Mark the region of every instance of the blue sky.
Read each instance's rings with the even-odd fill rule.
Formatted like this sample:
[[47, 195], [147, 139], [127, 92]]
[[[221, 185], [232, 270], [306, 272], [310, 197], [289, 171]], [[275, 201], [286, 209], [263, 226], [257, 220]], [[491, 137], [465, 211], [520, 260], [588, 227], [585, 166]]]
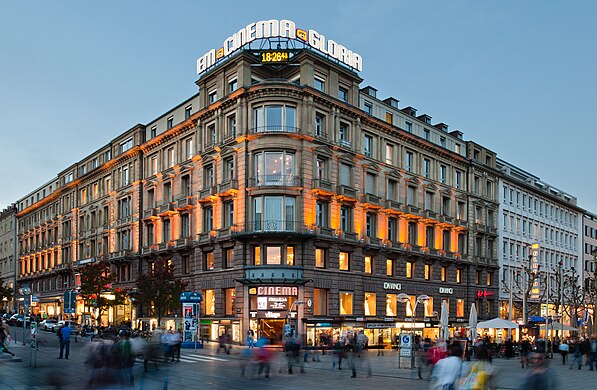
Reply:
[[594, 149], [597, 142], [595, 111], [597, 100], [597, 22], [597, 1], [507, 1], [493, 2], [467, 1], [246, 1], [207, 2], [174, 0], [161, 2], [143, 1], [104, 1], [100, 2], [56, 1], [3, 2], [0, 14], [0, 193], [0, 210], [57, 175], [60, 171], [94, 151], [137, 123], [146, 123], [196, 92], [195, 60], [210, 49], [219, 47], [224, 39], [251, 22], [266, 19], [291, 19], [300, 27], [314, 30], [363, 55], [363, 86], [371, 85], [379, 89], [378, 98], [393, 96], [400, 101], [400, 107], [412, 106], [433, 117], [432, 123], [443, 122], [464, 132], [464, 139], [472, 139], [496, 152], [500, 157], [577, 197], [580, 206], [597, 213]]

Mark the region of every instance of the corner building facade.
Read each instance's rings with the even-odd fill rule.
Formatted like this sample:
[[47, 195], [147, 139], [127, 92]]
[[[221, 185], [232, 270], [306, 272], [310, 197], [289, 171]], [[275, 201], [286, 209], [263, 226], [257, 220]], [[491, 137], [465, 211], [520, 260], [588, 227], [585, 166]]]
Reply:
[[[396, 99], [379, 100], [373, 87], [360, 88], [361, 79], [354, 71], [308, 48], [290, 51], [289, 64], [261, 64], [258, 51], [240, 50], [202, 74], [197, 82], [199, 93], [149, 124], [137, 126], [110, 143], [111, 158], [103, 149], [60, 174], [49, 200], [42, 199], [20, 208], [21, 231], [20, 282], [42, 280], [62, 270], [72, 279], [79, 266], [94, 261], [108, 261], [123, 288], [133, 288], [138, 274], [148, 272], [156, 258], [170, 259], [177, 275], [189, 283], [188, 289], [202, 292], [201, 336], [213, 340], [226, 331], [240, 343], [249, 328], [280, 343], [286, 323], [294, 327], [312, 343], [324, 332], [336, 337], [347, 331], [364, 328], [373, 344], [380, 332], [388, 343], [403, 329], [410, 330], [414, 313], [416, 332], [435, 338], [442, 301], [448, 301], [452, 331], [463, 331], [472, 303], [476, 301], [480, 319], [498, 316], [496, 247], [497, 187], [495, 154], [479, 145], [462, 140], [462, 132], [448, 132], [445, 123], [431, 125], [431, 116], [417, 115], [413, 107], [399, 109]], [[71, 194], [68, 208], [59, 203], [56, 216], [58, 261], [45, 268], [37, 249], [31, 250], [28, 243], [41, 227], [35, 216], [40, 209]], [[42, 282], [49, 298], [75, 285], [71, 279], [61, 279], [60, 283]], [[139, 320], [147, 317], [146, 309], [130, 307], [128, 317]], [[409, 294], [412, 306], [397, 302], [399, 293]], [[427, 294], [430, 300], [415, 307], [417, 295]], [[67, 220], [73, 224], [69, 234], [64, 233]], [[64, 176], [73, 173], [75, 177], [66, 183]]]

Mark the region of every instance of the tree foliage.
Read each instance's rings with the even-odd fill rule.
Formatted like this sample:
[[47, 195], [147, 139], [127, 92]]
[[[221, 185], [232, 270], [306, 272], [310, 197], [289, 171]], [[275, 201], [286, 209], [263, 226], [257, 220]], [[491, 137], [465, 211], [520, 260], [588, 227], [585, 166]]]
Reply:
[[[118, 288], [113, 288], [111, 284], [115, 281], [115, 277], [110, 272], [110, 265], [104, 261], [99, 262], [86, 265], [81, 271], [81, 283], [80, 294], [87, 306], [97, 309], [97, 317], [94, 319], [99, 322], [103, 314], [107, 311], [110, 306], [123, 304], [126, 296], [125, 292]], [[107, 295], [114, 295], [115, 299], [108, 299]]]
[[14, 294], [14, 290], [8, 286], [4, 284], [4, 280], [0, 278], [0, 301], [4, 299], [5, 298], [9, 301], [13, 298]]
[[174, 269], [167, 259], [159, 259], [151, 264], [149, 272], [140, 276], [137, 281], [137, 291], [131, 295], [148, 311], [151, 316], [157, 317], [158, 322], [158, 326], [161, 326], [161, 320], [170, 312], [175, 310], [180, 307], [179, 297], [188, 284], [174, 276]]

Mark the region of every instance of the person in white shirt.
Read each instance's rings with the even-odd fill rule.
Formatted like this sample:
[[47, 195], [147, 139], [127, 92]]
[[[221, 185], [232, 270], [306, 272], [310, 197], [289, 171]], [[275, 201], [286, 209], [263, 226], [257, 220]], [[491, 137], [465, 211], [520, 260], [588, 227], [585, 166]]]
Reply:
[[450, 356], [447, 357], [438, 361], [432, 371], [432, 382], [431, 389], [438, 390], [453, 390], [456, 382], [460, 377], [462, 369], [462, 356], [463, 352], [461, 347], [456, 344], [450, 349]]

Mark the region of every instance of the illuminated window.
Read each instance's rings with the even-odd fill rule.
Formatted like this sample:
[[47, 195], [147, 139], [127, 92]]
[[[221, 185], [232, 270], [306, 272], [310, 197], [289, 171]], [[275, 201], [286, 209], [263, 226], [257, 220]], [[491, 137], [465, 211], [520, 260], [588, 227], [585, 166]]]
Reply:
[[233, 268], [234, 266], [234, 248], [227, 248], [223, 250], [224, 259], [223, 263], [225, 267], [226, 268]]
[[441, 268], [441, 281], [445, 282], [447, 278], [447, 267], [443, 266]]
[[365, 292], [364, 308], [365, 316], [375, 316], [376, 314], [376, 294], [372, 292]]
[[339, 255], [339, 269], [348, 271], [350, 267], [349, 268], [350, 257], [348, 252], [340, 252]]
[[341, 291], [339, 292], [340, 300], [340, 315], [352, 315], [353, 313], [353, 292]]
[[429, 264], [425, 264], [424, 267], [424, 276], [425, 280], [429, 280], [431, 279], [432, 269], [431, 265]]
[[215, 315], [215, 294], [213, 289], [209, 289], [211, 290], [204, 290], [203, 296], [205, 304], [205, 315]]
[[456, 317], [464, 317], [465, 315], [465, 306], [464, 299], [456, 299]]
[[295, 260], [294, 247], [292, 246], [287, 246], [286, 249], [286, 265], [290, 266], [294, 266], [295, 264]]
[[389, 276], [393, 276], [394, 272], [394, 260], [392, 259], [387, 259], [386, 262], [386, 275]]
[[409, 296], [409, 300], [406, 304], [405, 302], [406, 310], [406, 316], [408, 317], [412, 317], [413, 315], [413, 308], [415, 307], [416, 297], [414, 296]]
[[236, 292], [234, 288], [227, 288], [229, 289], [225, 289], [225, 315], [230, 316], [235, 314]]
[[487, 286], [491, 286], [492, 279], [492, 275], [489, 271], [487, 274], [487, 278], [486, 282]]
[[281, 151], [270, 151], [262, 153], [258, 153], [254, 155], [254, 170], [256, 184], [260, 186], [280, 186], [293, 185], [295, 182], [294, 171], [294, 153]]
[[397, 307], [396, 294], [386, 294], [386, 316], [392, 317], [397, 316]]
[[208, 251], [210, 252], [203, 252], [204, 265], [204, 269], [205, 271], [209, 271], [214, 270], [215, 266], [214, 259], [214, 255], [213, 251]]
[[429, 299], [428, 300], [424, 302], [424, 313], [425, 317], [432, 317], [434, 316], [433, 305], [433, 297], [429, 297]]
[[405, 274], [406, 278], [413, 278], [414, 270], [414, 263], [412, 262], [406, 262], [406, 270]]
[[315, 266], [318, 268], [325, 268], [326, 252], [326, 250], [322, 248], [316, 248], [315, 253]]
[[254, 249], [254, 265], [261, 265], [261, 247], [259, 246], [255, 246]]
[[365, 256], [364, 259], [364, 272], [370, 274], [373, 272], [373, 267], [372, 260], [371, 256]]
[[390, 124], [393, 124], [393, 120], [394, 118], [392, 113], [388, 112], [386, 112], [386, 122]]
[[462, 269], [456, 269], [456, 283], [462, 283]]
[[313, 311], [313, 315], [327, 315], [327, 290], [325, 289], [314, 288]]

